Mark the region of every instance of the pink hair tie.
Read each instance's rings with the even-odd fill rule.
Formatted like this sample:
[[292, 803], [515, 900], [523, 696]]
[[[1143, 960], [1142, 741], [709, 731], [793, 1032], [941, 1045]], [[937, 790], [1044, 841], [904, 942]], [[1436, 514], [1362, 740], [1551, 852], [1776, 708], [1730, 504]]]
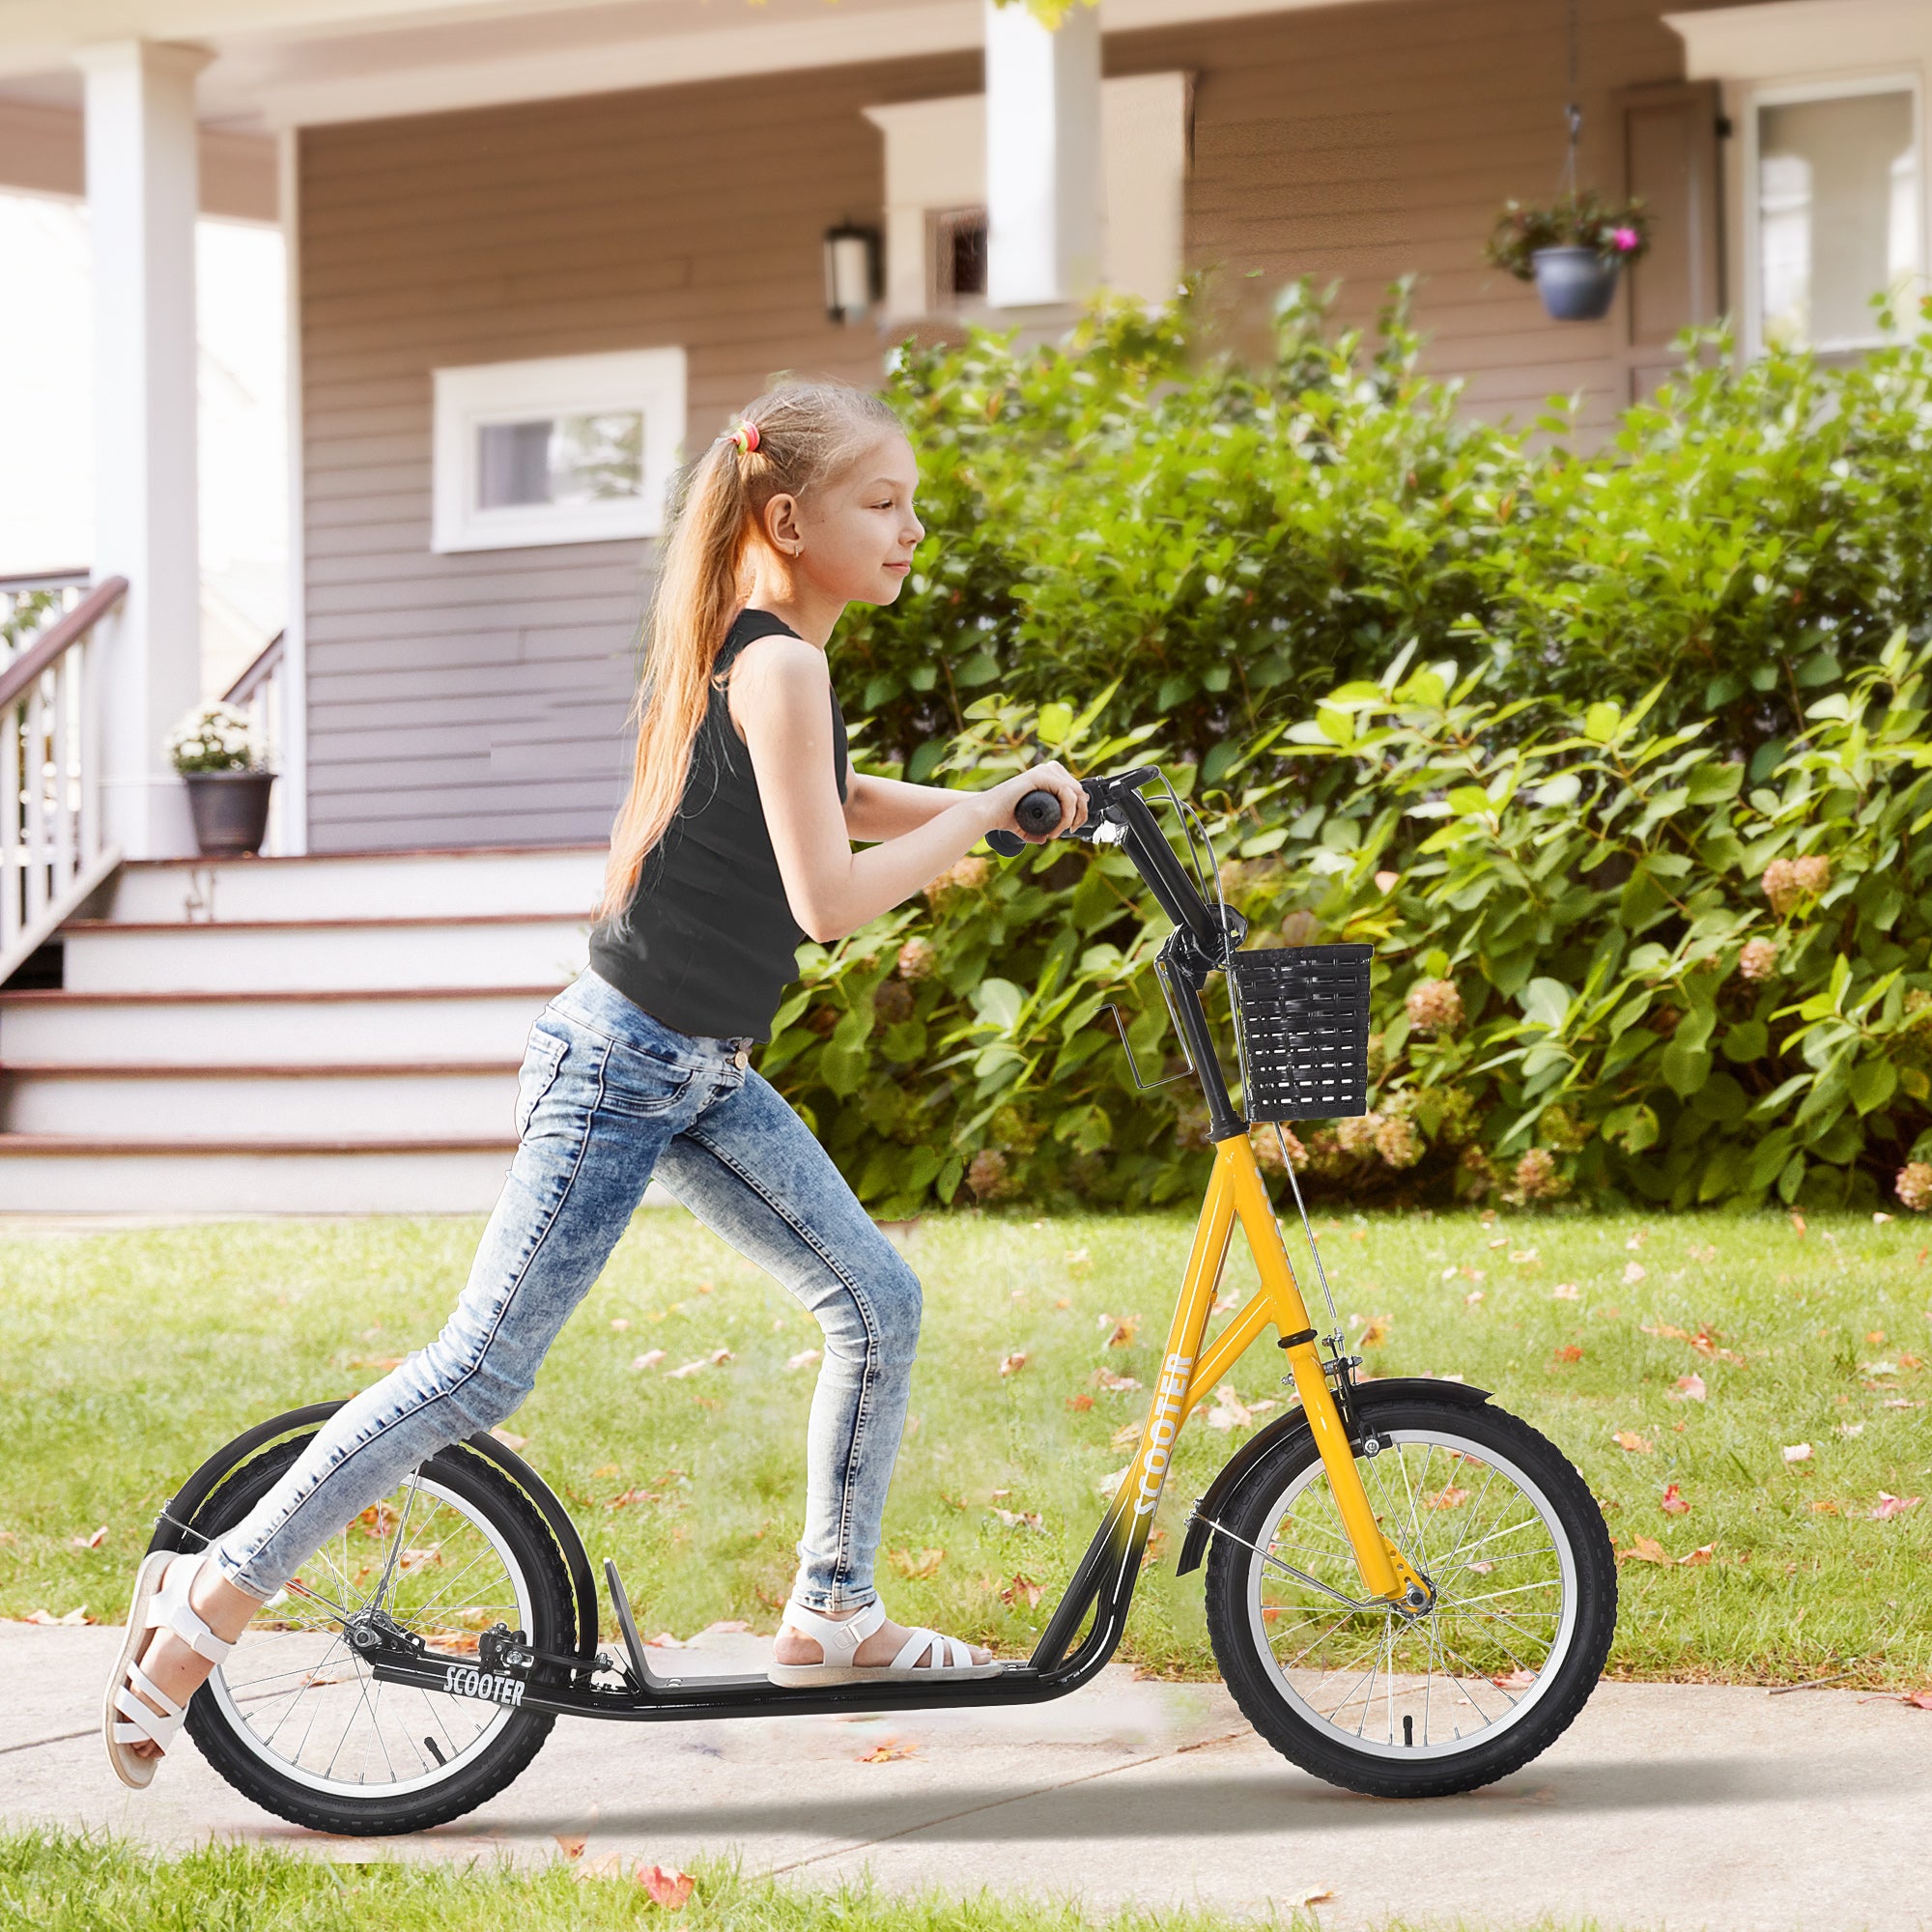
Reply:
[[744, 418], [729, 433], [731, 440], [742, 452], [748, 454], [758, 449], [760, 442], [760, 436], [757, 424], [749, 418]]

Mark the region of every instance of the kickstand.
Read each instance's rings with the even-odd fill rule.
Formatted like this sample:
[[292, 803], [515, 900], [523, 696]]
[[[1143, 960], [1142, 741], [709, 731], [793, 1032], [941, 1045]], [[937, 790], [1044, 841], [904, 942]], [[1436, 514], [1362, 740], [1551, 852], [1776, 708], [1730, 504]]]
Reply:
[[663, 1690], [664, 1682], [652, 1671], [639, 1636], [627, 1595], [613, 1560], [607, 1557], [605, 1567], [607, 1587], [618, 1619], [636, 1688], [640, 1690]]

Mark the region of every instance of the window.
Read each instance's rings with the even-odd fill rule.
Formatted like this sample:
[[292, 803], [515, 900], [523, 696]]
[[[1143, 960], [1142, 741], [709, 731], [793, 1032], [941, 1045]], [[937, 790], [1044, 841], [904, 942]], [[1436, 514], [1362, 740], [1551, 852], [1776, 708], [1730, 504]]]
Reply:
[[437, 370], [434, 374], [433, 550], [451, 552], [627, 539], [658, 534], [664, 527], [666, 494], [684, 435], [685, 357], [681, 348], [648, 350]]
[[1776, 343], [1844, 354], [1869, 348], [1884, 339], [1869, 302], [1877, 295], [1908, 298], [1923, 268], [1918, 87], [1902, 76], [1849, 86], [1760, 89], [1753, 97], [1747, 215], [1752, 232], [1753, 349]]
[[941, 310], [964, 298], [983, 298], [986, 292], [988, 218], [985, 207], [976, 207], [934, 213], [928, 252], [932, 268], [932, 306]]

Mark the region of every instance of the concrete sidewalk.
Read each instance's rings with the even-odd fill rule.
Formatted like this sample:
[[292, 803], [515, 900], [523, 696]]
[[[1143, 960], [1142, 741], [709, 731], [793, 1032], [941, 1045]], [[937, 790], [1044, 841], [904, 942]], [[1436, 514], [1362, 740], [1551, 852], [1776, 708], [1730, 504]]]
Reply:
[[[618, 1725], [562, 1719], [524, 1777], [469, 1819], [411, 1839], [353, 1840], [305, 1834], [254, 1808], [213, 1775], [186, 1742], [145, 1795], [127, 1792], [111, 1776], [97, 1737], [98, 1697], [120, 1640], [117, 1630], [0, 1626], [0, 1818], [93, 1826], [174, 1847], [214, 1835], [298, 1846], [324, 1858], [555, 1858], [554, 1834], [587, 1835], [586, 1859], [614, 1853], [670, 1863], [724, 1853], [795, 1883], [830, 1885], [868, 1868], [889, 1888], [1072, 1894], [1091, 1907], [1208, 1904], [1241, 1916], [1290, 1910], [1314, 1893], [1323, 1927], [1366, 1927], [1393, 1917], [1505, 1927], [1546, 1917], [1621, 1926], [1722, 1927], [1727, 1932], [1932, 1932], [1932, 1892], [1925, 1884], [1928, 1804], [1932, 1803], [1932, 1713], [1838, 1690], [1781, 1695], [1736, 1688], [1605, 1685], [1559, 1745], [1516, 1778], [1463, 1798], [1410, 1804], [1360, 1799], [1305, 1776], [1257, 1740], [1220, 1687], [1136, 1683], [1122, 1666], [1064, 1703], [979, 1714]], [[758, 1639], [706, 1638], [705, 1668], [754, 1668]], [[887, 1738], [910, 1750], [884, 1763], [860, 1761]]]

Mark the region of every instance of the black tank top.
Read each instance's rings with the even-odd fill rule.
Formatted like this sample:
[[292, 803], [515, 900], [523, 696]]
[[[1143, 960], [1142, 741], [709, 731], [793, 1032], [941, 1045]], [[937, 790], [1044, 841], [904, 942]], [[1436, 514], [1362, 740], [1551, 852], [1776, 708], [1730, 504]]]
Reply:
[[[667, 1026], [690, 1036], [765, 1039], [785, 989], [797, 976], [796, 949], [806, 936], [791, 914], [768, 831], [750, 754], [731, 723], [722, 680], [745, 643], [790, 628], [768, 611], [747, 609], [734, 620], [717, 656], [706, 712], [695, 737], [685, 790], [666, 834], [648, 854], [625, 914], [595, 926], [589, 945], [589, 964], [600, 977]], [[836, 692], [832, 696], [835, 775], [841, 803], [847, 795], [847, 733]]]

